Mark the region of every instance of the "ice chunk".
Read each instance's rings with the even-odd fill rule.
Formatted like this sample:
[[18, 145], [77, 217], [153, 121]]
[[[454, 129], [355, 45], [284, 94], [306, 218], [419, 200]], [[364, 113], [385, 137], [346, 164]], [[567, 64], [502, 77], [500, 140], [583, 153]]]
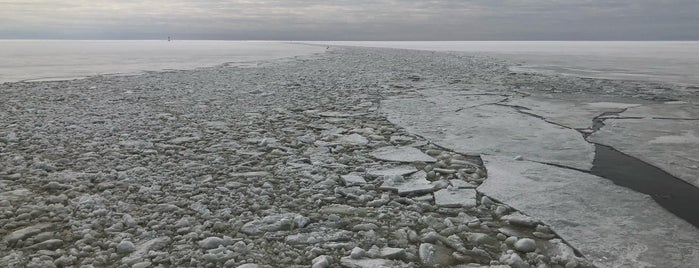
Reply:
[[418, 161], [425, 162], [436, 162], [436, 159], [424, 153], [417, 148], [404, 146], [405, 147], [395, 147], [391, 146], [381, 148], [371, 153], [372, 156], [378, 159], [387, 161], [402, 162], [414, 162]]

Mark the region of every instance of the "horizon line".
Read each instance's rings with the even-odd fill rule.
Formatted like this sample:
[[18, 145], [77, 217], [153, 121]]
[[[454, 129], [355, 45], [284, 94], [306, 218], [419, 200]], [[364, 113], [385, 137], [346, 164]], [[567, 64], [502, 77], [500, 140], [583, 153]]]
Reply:
[[[612, 39], [608, 40], [594, 39], [494, 39], [472, 40], [311, 40], [289, 39], [186, 39], [175, 39], [173, 38], [169, 41], [233, 41], [256, 42], [699, 42], [699, 39], [676, 39], [660, 40], [638, 39]], [[70, 38], [0, 38], [0, 40], [7, 41], [33, 40], [54, 41], [164, 41], [168, 42], [168, 38], [160, 39], [106, 39], [102, 38], [96, 39]]]

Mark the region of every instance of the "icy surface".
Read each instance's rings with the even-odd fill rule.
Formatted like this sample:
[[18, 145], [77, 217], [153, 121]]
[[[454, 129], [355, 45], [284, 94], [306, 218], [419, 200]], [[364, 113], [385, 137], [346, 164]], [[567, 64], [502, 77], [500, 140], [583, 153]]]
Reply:
[[546, 118], [547, 121], [571, 128], [578, 129], [588, 129], [592, 127], [593, 121], [592, 119], [606, 112], [622, 112], [626, 108], [638, 106], [638, 104], [607, 102], [583, 102], [566, 100], [549, 98], [530, 97], [512, 100], [507, 102], [508, 105], [520, 106], [526, 108], [522, 111]]
[[[563, 238], [575, 246], [587, 257], [600, 267], [686, 267], [690, 263], [699, 263], [699, 250], [695, 245], [699, 238], [699, 230], [682, 220], [678, 219], [655, 203], [650, 197], [616, 185], [605, 179], [581, 172], [525, 161], [515, 161], [499, 157], [484, 156], [484, 160], [489, 173], [489, 179], [477, 189], [481, 192], [498, 199], [531, 216], [542, 220], [551, 226]], [[666, 257], [673, 256], [672, 260]]]
[[668, 119], [678, 119], [699, 120], [699, 103], [675, 102], [668, 102], [666, 103], [645, 105], [631, 108], [622, 113], [620, 116], [625, 117], [640, 117], [645, 118]]
[[309, 42], [311, 43], [356, 46], [394, 48], [439, 51], [456, 51], [472, 53], [483, 53], [523, 63], [512, 70], [528, 72], [553, 73], [586, 77], [673, 82], [682, 83], [699, 84], [699, 74], [695, 70], [699, 69], [699, 57], [696, 52], [699, 48], [699, 42], [694, 41], [686, 42], [645, 42], [623, 41], [610, 42], [588, 41], [451, 41], [447, 42], [441, 41], [436, 42], [432, 41], [342, 41], [328, 42]]
[[[549, 123], [533, 116], [520, 113], [515, 108], [492, 104], [493, 101], [499, 101], [500, 97], [489, 95], [453, 96], [447, 100], [442, 97], [423, 97], [387, 100], [382, 102], [382, 108], [390, 121], [439, 144], [467, 154], [480, 154], [512, 157], [519, 156], [535, 161], [556, 164], [588, 170], [592, 167], [594, 155], [594, 147], [583, 139], [577, 131]], [[437, 91], [434, 96], [440, 96]]]
[[381, 189], [397, 191], [399, 195], [418, 194], [430, 193], [436, 191], [436, 185], [432, 183], [426, 179], [426, 174], [423, 170], [412, 175], [408, 178], [396, 177], [392, 177], [388, 176], [384, 177], [384, 181], [380, 187]]
[[346, 186], [362, 185], [366, 184], [366, 183], [365, 179], [361, 176], [354, 174], [349, 174], [347, 175], [343, 175], [342, 174], [341, 179]]
[[[552, 98], [532, 97], [521, 97], [505, 102], [522, 112], [541, 117], [550, 122], [564, 126], [581, 130], [586, 129], [591, 129], [594, 118], [601, 117], [606, 125], [600, 130], [592, 134], [588, 139], [592, 142], [607, 145], [666, 171], [673, 175], [699, 187], [699, 111], [699, 105], [685, 102], [675, 102], [648, 104], [641, 104], [614, 102], [588, 102], [583, 99], [577, 101]], [[613, 113], [608, 115], [604, 113]]]
[[120, 40], [1, 40], [0, 44], [0, 56], [3, 60], [0, 64], [0, 82], [27, 80], [58, 80], [76, 78], [102, 74], [126, 74], [173, 69], [192, 69], [200, 67], [208, 67], [233, 62], [252, 62], [257, 65], [256, 61], [276, 59], [324, 52], [322, 47], [298, 45], [279, 42], [223, 41], [184, 41], [178, 40], [171, 42], [151, 40], [128, 41]]
[[475, 207], [477, 203], [476, 200], [476, 191], [473, 189], [455, 189], [443, 189], [438, 191], [434, 193], [435, 201], [435, 205], [442, 207], [463, 207], [468, 208]]
[[397, 175], [401, 176], [413, 173], [417, 171], [416, 167], [405, 165], [386, 169], [373, 169], [368, 171], [367, 174], [371, 176], [377, 177], [388, 176], [393, 176]]
[[339, 137], [337, 140], [338, 143], [346, 145], [364, 145], [368, 144], [368, 140], [362, 136], [358, 134], [354, 133], [356, 134], [347, 135]]
[[590, 136], [590, 141], [610, 146], [624, 153], [640, 159], [657, 167], [699, 188], [699, 121], [693, 120], [636, 119], [607, 119], [602, 129]]
[[[572, 249], [556, 252], [545, 250], [559, 237], [548, 226], [532, 225], [543, 218], [526, 219], [496, 198], [480, 197], [473, 209], [438, 207], [432, 193], [445, 188], [473, 188], [490, 179], [480, 161], [440, 147], [387, 121], [379, 112], [379, 100], [397, 97], [410, 101], [399, 107], [418, 120], [405, 122], [415, 129], [436, 131], [428, 139], [457, 141], [464, 137], [450, 136], [449, 128], [486, 129], [478, 135], [547, 134], [513, 143], [519, 146], [531, 142], [532, 150], [561, 151], [543, 147], [553, 124], [502, 103], [506, 98], [531, 96], [534, 92], [556, 88], [587, 96], [610, 90], [649, 102], [671, 99], [691, 100], [696, 96], [641, 83], [510, 73], [502, 62], [456, 54], [370, 49], [330, 49], [322, 55], [244, 68], [221, 67], [128, 76], [101, 76], [72, 81], [0, 84], [4, 102], [0, 101], [0, 222], [0, 267], [51, 267], [45, 263], [63, 267], [79, 265], [101, 267], [116, 264], [131, 266], [284, 267], [322, 265], [323, 258], [334, 268], [343, 257], [356, 258], [353, 248], [362, 247], [366, 254], [357, 259], [382, 259], [385, 245], [406, 250], [400, 261], [415, 267], [423, 254], [425, 262], [432, 263], [431, 252], [445, 252], [445, 262], [522, 265], [526, 262], [552, 266], [573, 263], [585, 268], [587, 260], [573, 256]], [[371, 156], [377, 149], [390, 151], [407, 146], [432, 157], [436, 163], [384, 161]], [[637, 218], [616, 219], [638, 232], [635, 221], [664, 223], [677, 221], [666, 212]], [[522, 238], [533, 238], [541, 255], [515, 253], [514, 242]], [[685, 234], [681, 227], [678, 233], [643, 230], [649, 244]], [[681, 263], [697, 249], [687, 248], [657, 258], [669, 263]], [[507, 134], [487, 126], [499, 120], [499, 108], [507, 111], [501, 116], [517, 124]], [[366, 185], [348, 187], [341, 178], [348, 174], [362, 176]], [[468, 121], [479, 108], [493, 120]], [[572, 205], [587, 208], [585, 192], [571, 191], [580, 202]], [[606, 242], [598, 235], [587, 235], [602, 249], [606, 249]], [[422, 108], [454, 119], [445, 121], [431, 113], [420, 114]], [[339, 144], [336, 139], [344, 136], [361, 143]], [[600, 187], [596, 184], [585, 189], [594, 198]], [[532, 156], [522, 153], [518, 163], [525, 163]], [[441, 121], [448, 122], [446, 130], [434, 126]], [[576, 212], [547, 210], [556, 215]], [[382, 175], [373, 172], [400, 167]], [[617, 242], [619, 249], [634, 248]], [[607, 220], [591, 218], [602, 226]], [[388, 181], [391, 187], [376, 187]]]
[[430, 156], [413, 147], [386, 147], [375, 151], [371, 153], [372, 156], [378, 159], [387, 161], [404, 162], [408, 163], [417, 161], [428, 162], [436, 162], [436, 160]]

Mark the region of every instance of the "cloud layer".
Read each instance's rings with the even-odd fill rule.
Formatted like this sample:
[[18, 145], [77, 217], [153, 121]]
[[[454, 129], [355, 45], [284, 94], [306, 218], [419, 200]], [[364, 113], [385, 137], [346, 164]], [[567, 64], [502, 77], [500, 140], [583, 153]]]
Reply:
[[264, 39], [287, 40], [699, 40], [699, 1], [693, 0], [429, 0], [250, 0], [26, 0], [19, 1], [0, 0], [0, 38], [74, 38], [97, 39], [160, 39], [169, 35], [181, 39]]

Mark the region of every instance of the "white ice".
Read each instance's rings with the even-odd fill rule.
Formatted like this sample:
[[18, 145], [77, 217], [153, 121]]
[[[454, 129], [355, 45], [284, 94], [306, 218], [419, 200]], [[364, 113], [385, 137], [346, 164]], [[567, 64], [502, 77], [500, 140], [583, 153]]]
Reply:
[[581, 134], [574, 130], [548, 123], [541, 119], [518, 112], [515, 108], [497, 105], [503, 97], [488, 95], [461, 95], [446, 91], [435, 91], [422, 98], [391, 99], [381, 102], [382, 109], [390, 121], [441, 145], [466, 154], [476, 155], [481, 154], [503, 156], [512, 158], [519, 156], [529, 160], [589, 170], [592, 166], [594, 155], [594, 146], [584, 140]]
[[495, 198], [535, 218], [540, 219], [553, 228], [559, 235], [578, 249], [599, 267], [691, 267], [692, 263], [699, 263], [699, 248], [695, 247], [699, 239], [699, 230], [664, 209], [648, 196], [614, 184], [609, 180], [585, 173], [526, 161], [515, 161], [507, 158], [484, 156], [484, 162], [489, 173], [488, 178], [477, 190], [487, 195]]
[[239, 64], [245, 62], [255, 62], [297, 56], [302, 56], [323, 52], [325, 48], [317, 46], [300, 45], [280, 42], [250, 41], [209, 41], [177, 40], [170, 42], [163, 40], [21, 40], [0, 40], [0, 83], [27, 80], [59, 80], [84, 77], [103, 74], [132, 74], [147, 71], [157, 71], [173, 69], [193, 69], [201, 67], [209, 67], [234, 62]]

